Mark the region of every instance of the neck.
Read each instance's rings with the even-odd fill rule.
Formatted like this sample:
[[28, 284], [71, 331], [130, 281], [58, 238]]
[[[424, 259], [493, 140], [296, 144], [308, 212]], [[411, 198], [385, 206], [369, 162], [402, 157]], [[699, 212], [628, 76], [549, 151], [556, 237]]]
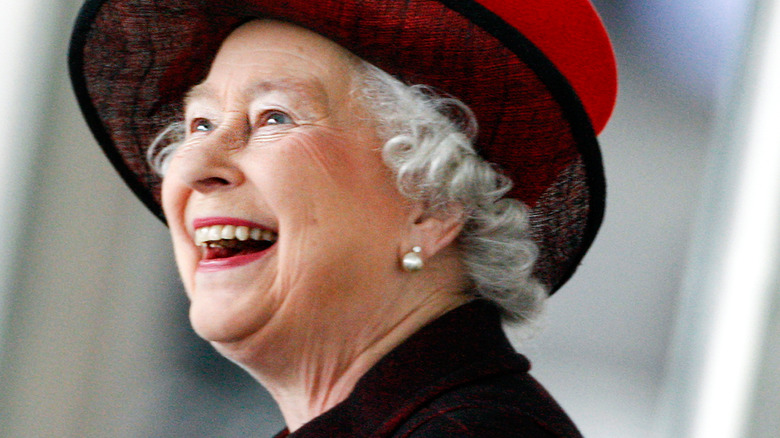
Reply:
[[[306, 355], [306, 366], [298, 368], [298, 372], [283, 381], [264, 379], [258, 375], [255, 376], [271, 393], [278, 404], [289, 430], [295, 431], [306, 423], [326, 412], [347, 398], [363, 375], [392, 350], [428, 323], [467, 301], [463, 298], [446, 303], [427, 301], [424, 306], [417, 308], [405, 315], [392, 326], [385, 329], [384, 333], [364, 343], [363, 348], [355, 349], [353, 345], [345, 345], [342, 330], [338, 346], [334, 348], [321, 348], [313, 357]], [[360, 331], [345, 330], [356, 334]]]
[[[213, 344], [218, 351], [244, 368], [270, 392], [279, 406], [289, 430], [293, 431], [334, 407], [349, 396], [359, 379], [383, 357], [424, 326], [440, 316], [470, 300], [466, 295], [452, 292], [463, 290], [464, 284], [458, 279], [451, 281], [429, 278], [438, 274], [432, 269], [406, 277], [408, 281], [398, 289], [407, 293], [366, 294], [356, 299], [355, 308], [338, 309], [331, 313], [318, 313], [317, 319], [303, 318], [299, 314], [277, 315], [260, 331], [240, 341]], [[424, 285], [438, 285], [432, 289]], [[290, 325], [291, 319], [299, 322]]]

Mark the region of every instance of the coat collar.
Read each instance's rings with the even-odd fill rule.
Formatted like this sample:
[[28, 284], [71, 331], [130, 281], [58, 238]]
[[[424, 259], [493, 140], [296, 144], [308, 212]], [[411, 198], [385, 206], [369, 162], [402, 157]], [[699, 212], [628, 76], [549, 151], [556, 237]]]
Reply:
[[528, 371], [530, 366], [527, 360], [516, 353], [502, 330], [499, 313], [491, 304], [481, 301], [473, 301], [446, 314], [423, 328], [383, 358], [359, 380], [350, 396], [344, 401], [327, 412], [309, 422], [292, 434], [284, 430], [276, 437], [343, 436], [358, 437], [387, 436], [424, 404], [439, 395], [459, 385], [484, 377], [508, 372], [523, 373]]

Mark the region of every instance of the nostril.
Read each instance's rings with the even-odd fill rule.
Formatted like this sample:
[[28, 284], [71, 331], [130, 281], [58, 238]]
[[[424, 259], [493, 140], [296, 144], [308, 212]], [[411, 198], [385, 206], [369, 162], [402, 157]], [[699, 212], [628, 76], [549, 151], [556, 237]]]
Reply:
[[217, 189], [232, 185], [230, 181], [224, 178], [220, 177], [210, 177], [208, 178], [201, 179], [195, 182], [196, 189], [200, 191], [208, 191]]

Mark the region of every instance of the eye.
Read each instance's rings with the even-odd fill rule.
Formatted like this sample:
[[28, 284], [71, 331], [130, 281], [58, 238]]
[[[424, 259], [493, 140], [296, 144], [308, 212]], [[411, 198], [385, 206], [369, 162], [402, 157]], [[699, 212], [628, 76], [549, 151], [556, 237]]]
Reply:
[[259, 120], [259, 126], [280, 125], [287, 125], [294, 124], [292, 117], [285, 113], [281, 111], [277, 110], [272, 110], [262, 114]]
[[190, 132], [211, 132], [214, 128], [214, 124], [207, 119], [201, 118], [196, 118], [191, 121], [190, 127]]

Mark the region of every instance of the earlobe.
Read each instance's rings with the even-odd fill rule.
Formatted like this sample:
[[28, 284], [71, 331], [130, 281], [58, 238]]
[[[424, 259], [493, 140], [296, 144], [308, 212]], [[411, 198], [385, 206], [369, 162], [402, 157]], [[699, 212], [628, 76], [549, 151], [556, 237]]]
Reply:
[[403, 248], [404, 252], [410, 251], [412, 247], [419, 246], [421, 249], [421, 257], [425, 260], [434, 256], [455, 241], [464, 226], [464, 212], [462, 206], [449, 206], [446, 210], [438, 212], [432, 214], [424, 211], [423, 207], [417, 207], [416, 215], [413, 222], [407, 246]]

